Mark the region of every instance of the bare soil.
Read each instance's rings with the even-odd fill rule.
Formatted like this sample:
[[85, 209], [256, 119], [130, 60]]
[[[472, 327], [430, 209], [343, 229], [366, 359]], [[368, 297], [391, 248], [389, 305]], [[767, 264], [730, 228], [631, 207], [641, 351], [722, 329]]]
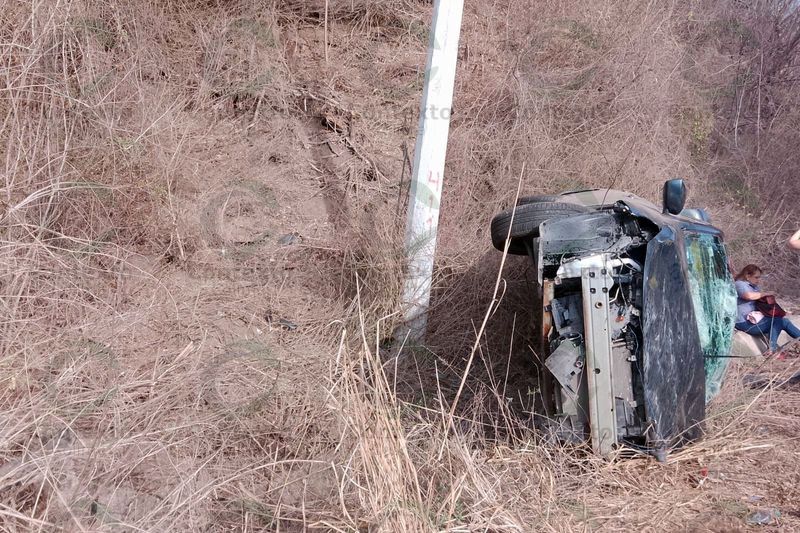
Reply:
[[[715, 187], [711, 124], [719, 107], [708, 87], [727, 88], [736, 60], [728, 57], [721, 10], [676, 5], [585, 3], [468, 2], [457, 83], [429, 336], [421, 346], [392, 344], [402, 278], [404, 213], [431, 4], [415, 0], [162, 3], [69, 1], [1, 6], [4, 169], [0, 192], [0, 529], [11, 531], [413, 531], [607, 531], [706, 531], [791, 530], [799, 527], [797, 447], [800, 390], [782, 381], [798, 368], [798, 359], [766, 363], [756, 370], [776, 379], [761, 391], [742, 385], [751, 363], [735, 364], [722, 395], [710, 406], [706, 439], [672, 454], [666, 465], [627, 451], [608, 461], [543, 441], [532, 429], [531, 408], [538, 392], [530, 303], [532, 276], [527, 261], [510, 257], [503, 272], [502, 300], [481, 337], [460, 403], [449, 417], [501, 264], [486, 232], [492, 214], [510, 203], [519, 178], [527, 195], [612, 184], [656, 200], [664, 177], [689, 177], [693, 196], [728, 232], [737, 264], [767, 251], [777, 288], [791, 280], [790, 257], [776, 244], [789, 227], [747, 215], [729, 198], [753, 192]], [[781, 511], [769, 526], [748, 526], [748, 515], [761, 508]]]

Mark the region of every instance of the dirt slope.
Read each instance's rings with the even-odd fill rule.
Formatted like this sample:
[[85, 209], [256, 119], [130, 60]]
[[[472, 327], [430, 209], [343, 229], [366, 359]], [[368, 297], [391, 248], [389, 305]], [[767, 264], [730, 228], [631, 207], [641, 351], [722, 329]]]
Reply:
[[[426, 1], [122, 2], [62, 0], [0, 9], [4, 162], [0, 218], [0, 354], [0, 527], [5, 530], [121, 531], [408, 530], [574, 531], [623, 529], [701, 531], [746, 530], [746, 515], [759, 508], [780, 508], [780, 528], [798, 527], [796, 460], [798, 393], [794, 384], [755, 392], [734, 378], [712, 409], [707, 440], [676, 455], [664, 466], [642, 457], [602, 462], [574, 450], [545, 446], [531, 430], [530, 406], [537, 391], [530, 343], [527, 264], [512, 260], [504, 273], [508, 289], [484, 339], [453, 423], [447, 416], [500, 264], [486, 233], [491, 214], [509, 203], [521, 174], [524, 194], [612, 184], [655, 199], [664, 177], [689, 177], [695, 197], [732, 229], [744, 225], [707, 176], [715, 105], [707, 87], [725, 86], [725, 27], [716, 11], [688, 3], [467, 2], [447, 172], [431, 329], [426, 345], [400, 350], [388, 342], [398, 314], [405, 193], [432, 5]], [[796, 363], [766, 366], [771, 375], [787, 375]]]

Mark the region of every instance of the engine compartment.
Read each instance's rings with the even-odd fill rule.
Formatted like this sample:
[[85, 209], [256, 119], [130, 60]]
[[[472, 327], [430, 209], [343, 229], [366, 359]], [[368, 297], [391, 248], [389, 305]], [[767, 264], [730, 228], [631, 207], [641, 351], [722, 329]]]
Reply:
[[534, 259], [538, 265], [542, 292], [542, 346], [544, 355], [543, 422], [545, 433], [562, 442], [590, 442], [595, 453], [605, 455], [621, 444], [650, 450], [661, 456], [668, 445], [648, 409], [644, 320], [647, 247], [661, 230], [654, 223], [631, 212], [625, 204], [621, 203], [587, 214], [542, 223], [539, 238], [533, 239]]
[[[614, 430], [613, 441], [645, 446], [648, 426], [645, 410], [642, 371], [642, 324], [641, 320], [643, 299], [642, 282], [643, 266], [629, 258], [619, 259], [607, 254], [599, 254], [575, 260], [562, 266], [552, 284], [553, 296], [544, 310], [552, 321], [547, 341], [550, 354], [543, 363], [557, 384], [553, 396], [553, 410], [548, 430], [561, 441], [580, 442], [590, 440], [592, 433], [589, 380], [599, 381], [604, 365], [608, 366], [610, 403], [607, 407], [614, 422], [604, 430]], [[587, 337], [591, 334], [594, 353], [587, 358]], [[606, 357], [607, 361], [598, 361], [598, 357]], [[607, 403], [596, 398], [595, 403]]]

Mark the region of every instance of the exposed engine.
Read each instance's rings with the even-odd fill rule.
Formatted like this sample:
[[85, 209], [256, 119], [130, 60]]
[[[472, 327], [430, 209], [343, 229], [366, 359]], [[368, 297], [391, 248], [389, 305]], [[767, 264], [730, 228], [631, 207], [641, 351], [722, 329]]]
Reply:
[[[549, 333], [550, 354], [544, 363], [560, 387], [553, 392], [554, 412], [551, 417], [558, 440], [581, 442], [589, 439], [591, 432], [590, 403], [593, 399], [589, 392], [588, 383], [590, 379], [599, 381], [604, 378], [602, 365], [587, 365], [586, 336], [595, 331], [595, 344], [610, 338], [610, 346], [595, 346], [595, 352], [608, 353], [610, 366], [607, 370], [613, 404], [607, 406], [617, 435], [611, 440], [637, 442], [644, 436], [647, 428], [644, 406], [640, 364], [642, 340], [641, 316], [642, 302], [642, 266], [631, 259], [617, 259], [606, 253], [567, 262], [560, 267], [552, 286], [553, 296], [545, 310], [550, 312], [553, 326]], [[584, 277], [597, 282], [598, 287], [587, 287]], [[590, 317], [587, 325], [583, 317]]]
[[550, 375], [545, 377], [542, 389], [547, 432], [559, 440], [570, 442], [590, 442], [597, 453], [606, 454], [619, 444], [647, 445], [650, 427], [644, 394], [643, 363], [643, 326], [642, 322], [644, 265], [647, 245], [657, 231], [655, 227], [631, 215], [624, 205], [619, 204], [613, 209], [582, 216], [580, 224], [567, 224], [564, 220], [543, 223], [537, 245], [537, 259], [543, 296], [543, 348], [547, 356], [543, 362]]

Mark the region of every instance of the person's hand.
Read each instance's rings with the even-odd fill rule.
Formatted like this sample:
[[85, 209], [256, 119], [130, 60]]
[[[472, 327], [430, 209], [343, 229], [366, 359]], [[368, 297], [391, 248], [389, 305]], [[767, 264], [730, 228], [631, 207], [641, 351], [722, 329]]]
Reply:
[[794, 250], [800, 250], [800, 229], [791, 236], [787, 243], [788, 247]]

